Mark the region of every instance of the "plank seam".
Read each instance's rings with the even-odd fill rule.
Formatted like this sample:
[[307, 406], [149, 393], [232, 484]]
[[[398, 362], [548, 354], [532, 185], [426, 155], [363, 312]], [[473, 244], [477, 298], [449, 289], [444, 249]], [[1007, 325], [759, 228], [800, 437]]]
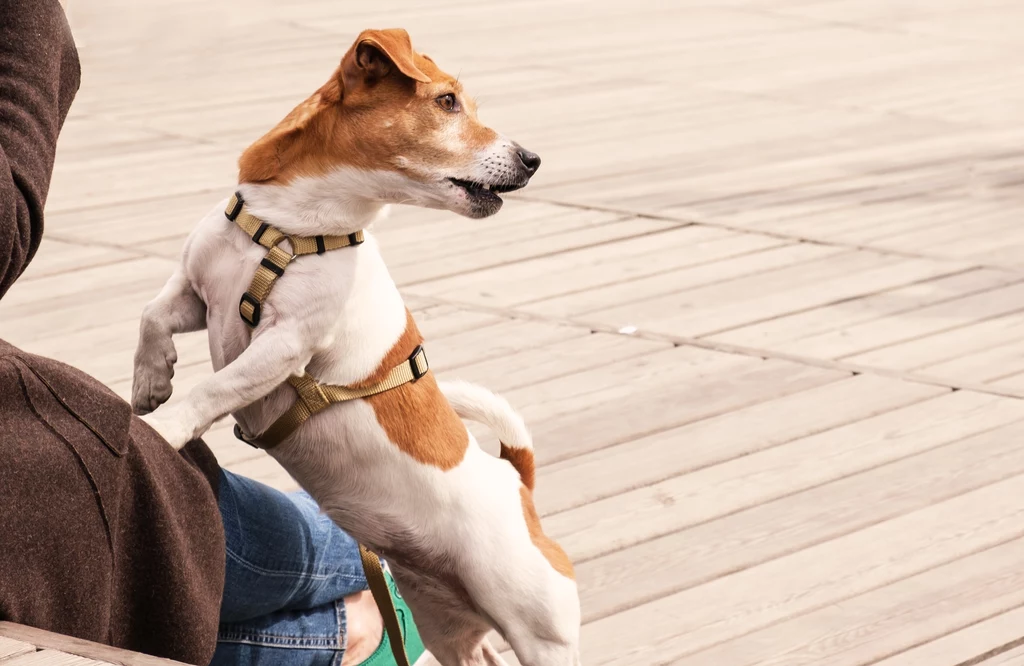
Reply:
[[[614, 206], [595, 204], [579, 204], [548, 197], [518, 194], [509, 198], [520, 200], [591, 211], [633, 215], [639, 218], [670, 222], [683, 222], [728, 230], [740, 233], [757, 234], [785, 240], [810, 243], [827, 246], [866, 251], [903, 258], [953, 262], [957, 260], [947, 257], [926, 255], [867, 244], [836, 241], [828, 238], [807, 236], [763, 229], [755, 229], [725, 222], [702, 219], [686, 218], [661, 213], [639, 212]], [[982, 262], [978, 263], [970, 262], [967, 268], [985, 268], [998, 271], [1014, 273], [1020, 272], [1010, 267]]]
[[691, 346], [714, 351], [769, 360], [781, 360], [813, 367], [847, 372], [853, 375], [867, 374], [921, 384], [943, 387], [952, 390], [965, 390], [1017, 399], [1024, 399], [1024, 390], [1019, 390], [970, 382], [952, 382], [915, 373], [829, 359], [823, 359], [723, 342], [683, 336], [644, 331], [628, 334], [624, 334], [614, 327], [603, 323], [570, 318], [563, 318], [544, 316], [513, 308], [503, 308], [464, 302], [417, 294], [414, 296], [438, 305], [450, 305], [505, 316], [513, 316], [547, 322], [589, 327], [592, 332], [599, 332], [654, 341], [669, 342], [677, 346]]
[[[1015, 472], [996, 477], [987, 482], [944, 497], [926, 506], [901, 512], [868, 522], [855, 528], [823, 538], [812, 540], [798, 547], [785, 549], [778, 553], [757, 561], [718, 572], [677, 587], [660, 590], [656, 593], [631, 601], [629, 605], [623, 604], [602, 613], [587, 617], [586, 622], [596, 621], [637, 606], [643, 605], [764, 564], [844, 537], [935, 506], [1024, 474]], [[662, 538], [684, 533], [689, 530], [763, 506], [821, 488], [836, 482], [863, 474], [867, 474], [889, 465], [905, 462], [919, 456], [934, 454], [937, 450], [958, 444], [963, 439], [979, 436], [1010, 424], [1007, 423], [970, 434], [961, 439], [938, 443], [933, 447], [863, 469], [752, 505], [745, 507], [675, 530], [633, 543], [625, 547], [608, 551], [599, 555], [574, 560], [578, 565], [598, 560]]]

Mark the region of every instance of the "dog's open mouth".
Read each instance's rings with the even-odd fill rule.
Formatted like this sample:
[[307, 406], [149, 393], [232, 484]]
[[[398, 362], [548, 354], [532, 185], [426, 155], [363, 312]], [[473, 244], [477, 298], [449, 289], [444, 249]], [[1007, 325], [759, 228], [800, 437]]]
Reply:
[[499, 194], [514, 191], [520, 189], [525, 186], [525, 183], [517, 185], [513, 184], [491, 185], [453, 178], [447, 179], [458, 187], [464, 189], [470, 198], [477, 201], [501, 201]]

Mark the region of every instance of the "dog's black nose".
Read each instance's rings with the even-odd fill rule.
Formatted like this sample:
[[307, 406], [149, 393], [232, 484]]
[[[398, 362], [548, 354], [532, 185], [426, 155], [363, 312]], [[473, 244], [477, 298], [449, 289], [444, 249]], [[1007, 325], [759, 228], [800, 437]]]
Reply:
[[526, 171], [528, 176], [532, 177], [540, 167], [541, 161], [540, 156], [521, 147], [517, 147], [517, 154]]

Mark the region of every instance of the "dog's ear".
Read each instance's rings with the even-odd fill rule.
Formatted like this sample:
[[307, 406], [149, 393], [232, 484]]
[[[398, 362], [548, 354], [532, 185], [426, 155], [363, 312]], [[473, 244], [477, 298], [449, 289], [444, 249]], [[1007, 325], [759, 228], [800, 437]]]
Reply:
[[344, 90], [351, 90], [362, 84], [371, 86], [396, 71], [412, 80], [428, 84], [432, 80], [415, 65], [414, 54], [408, 33], [402, 29], [388, 29], [386, 30], [367, 30], [362, 32], [342, 60], [341, 67], [342, 82]]

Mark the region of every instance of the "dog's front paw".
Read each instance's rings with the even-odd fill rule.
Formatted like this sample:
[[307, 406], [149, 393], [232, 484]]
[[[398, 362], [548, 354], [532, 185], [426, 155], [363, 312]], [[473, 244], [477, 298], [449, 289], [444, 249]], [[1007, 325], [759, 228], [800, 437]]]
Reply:
[[174, 374], [173, 366], [177, 359], [173, 344], [168, 339], [165, 345], [155, 344], [139, 348], [136, 353], [131, 402], [135, 414], [148, 414], [168, 400], [172, 393], [171, 380]]
[[140, 417], [144, 421], [175, 449], [179, 449], [189, 442], [196, 438], [196, 429], [180, 405], [170, 406]]

